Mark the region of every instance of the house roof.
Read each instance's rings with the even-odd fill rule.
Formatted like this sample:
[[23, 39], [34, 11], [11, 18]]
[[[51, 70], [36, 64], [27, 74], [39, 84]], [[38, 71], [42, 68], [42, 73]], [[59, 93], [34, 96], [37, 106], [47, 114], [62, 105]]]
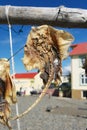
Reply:
[[87, 42], [84, 43], [74, 44], [71, 46], [73, 50], [71, 51], [69, 55], [71, 56], [76, 55], [80, 55], [87, 54]]
[[[30, 73], [16, 73], [15, 76], [16, 80], [18, 78], [34, 78], [37, 73], [38, 72], [34, 72]], [[13, 76], [12, 77], [13, 79]]]

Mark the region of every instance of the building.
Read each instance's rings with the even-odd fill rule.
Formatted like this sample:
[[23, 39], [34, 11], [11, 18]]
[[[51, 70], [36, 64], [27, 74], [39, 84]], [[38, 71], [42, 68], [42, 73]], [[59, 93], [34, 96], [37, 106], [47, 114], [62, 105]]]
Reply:
[[[13, 80], [15, 84], [16, 90], [16, 91], [20, 91], [20, 90], [24, 92], [25, 92], [26, 95], [30, 95], [30, 91], [33, 90], [37, 90], [37, 91], [41, 90], [42, 86], [43, 86], [43, 82], [41, 78], [39, 76], [40, 74], [36, 72], [31, 72], [33, 73], [16, 73], [14, 76], [15, 78]], [[11, 77], [13, 78], [13, 76]]]
[[61, 77], [62, 83], [68, 83], [69, 81], [69, 75], [64, 75], [64, 73]]
[[70, 47], [72, 47], [72, 51], [70, 52], [71, 60], [71, 72], [72, 86], [72, 98], [79, 99], [86, 99], [87, 97], [87, 75], [85, 74], [85, 70], [81, 67], [83, 67], [83, 62], [84, 64], [85, 59], [87, 56], [87, 41], [86, 43], [74, 44]]

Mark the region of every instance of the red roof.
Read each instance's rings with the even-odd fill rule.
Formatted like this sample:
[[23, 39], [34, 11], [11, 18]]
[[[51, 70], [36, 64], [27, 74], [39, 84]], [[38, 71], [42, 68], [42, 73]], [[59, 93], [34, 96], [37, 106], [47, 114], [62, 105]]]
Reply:
[[[32, 73], [34, 72], [30, 73], [19, 73], [15, 74], [15, 78], [34, 78], [34, 76], [38, 73], [36, 72]], [[13, 76], [12, 77], [13, 79]]]
[[69, 55], [71, 56], [76, 55], [80, 55], [87, 54], [87, 42], [83, 43], [77, 44], [74, 45], [74, 44], [71, 46], [73, 50], [71, 51]]

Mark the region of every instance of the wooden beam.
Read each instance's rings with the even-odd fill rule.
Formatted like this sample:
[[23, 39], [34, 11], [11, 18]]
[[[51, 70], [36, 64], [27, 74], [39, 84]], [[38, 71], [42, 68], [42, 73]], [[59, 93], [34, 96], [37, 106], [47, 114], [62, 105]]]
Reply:
[[7, 7], [9, 7], [8, 12], [8, 16], [11, 24], [26, 25], [39, 25], [46, 24], [54, 26], [62, 27], [73, 28], [87, 28], [87, 10], [80, 9], [74, 8], [69, 8], [62, 6], [54, 8], [48, 7], [49, 8], [45, 7], [25, 7], [21, 6], [23, 7], [15, 6], [0, 6], [0, 24], [7, 24], [8, 22], [7, 23], [6, 11]]

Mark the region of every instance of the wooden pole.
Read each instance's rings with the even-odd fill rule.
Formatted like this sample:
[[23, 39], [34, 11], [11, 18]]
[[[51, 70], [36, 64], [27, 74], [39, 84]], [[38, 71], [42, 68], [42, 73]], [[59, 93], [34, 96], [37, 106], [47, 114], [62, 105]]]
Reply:
[[[54, 8], [40, 7], [24, 7], [14, 6], [10, 6], [9, 9], [9, 14], [8, 12], [9, 19], [11, 24], [16, 24], [21, 25], [19, 24], [26, 25], [39, 25], [46, 24], [54, 26], [64, 27], [71, 28], [87, 28], [87, 10], [80, 9], [74, 8], [69, 8], [62, 6]], [[0, 24], [7, 24], [6, 11], [6, 6], [0, 6]]]

